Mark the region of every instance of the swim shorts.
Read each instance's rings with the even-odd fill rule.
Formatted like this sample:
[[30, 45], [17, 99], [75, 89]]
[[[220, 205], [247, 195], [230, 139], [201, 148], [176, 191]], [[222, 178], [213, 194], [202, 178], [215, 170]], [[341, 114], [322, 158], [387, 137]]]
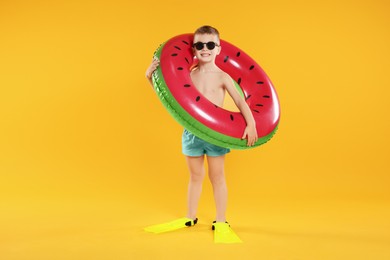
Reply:
[[230, 152], [230, 149], [214, 145], [200, 138], [199, 138], [187, 130], [185, 129], [182, 136], [182, 151], [184, 155], [191, 156], [201, 156], [205, 154], [209, 156], [221, 156], [226, 154]]

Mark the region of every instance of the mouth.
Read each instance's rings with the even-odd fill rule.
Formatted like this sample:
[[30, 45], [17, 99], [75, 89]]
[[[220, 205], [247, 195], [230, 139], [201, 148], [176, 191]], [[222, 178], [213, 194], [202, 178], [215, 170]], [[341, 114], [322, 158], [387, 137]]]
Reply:
[[206, 53], [201, 53], [202, 58], [203, 57], [207, 57], [211, 55], [212, 54]]

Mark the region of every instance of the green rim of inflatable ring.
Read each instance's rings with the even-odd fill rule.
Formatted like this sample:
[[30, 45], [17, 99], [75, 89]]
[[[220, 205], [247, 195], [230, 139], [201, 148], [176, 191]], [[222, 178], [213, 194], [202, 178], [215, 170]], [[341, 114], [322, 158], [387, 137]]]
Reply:
[[[162, 103], [174, 119], [185, 128], [192, 133], [202, 139], [215, 145], [227, 148], [242, 150], [257, 147], [265, 143], [270, 140], [277, 130], [279, 125], [278, 124], [271, 133], [263, 137], [259, 138], [257, 142], [252, 146], [247, 146], [247, 140], [227, 136], [211, 129], [202, 124], [194, 118], [186, 111], [185, 111], [172, 95], [164, 79], [161, 68], [159, 67], [153, 72], [152, 78], [154, 89]], [[154, 57], [160, 60], [161, 53], [165, 43], [162, 43], [157, 49], [154, 54]]]

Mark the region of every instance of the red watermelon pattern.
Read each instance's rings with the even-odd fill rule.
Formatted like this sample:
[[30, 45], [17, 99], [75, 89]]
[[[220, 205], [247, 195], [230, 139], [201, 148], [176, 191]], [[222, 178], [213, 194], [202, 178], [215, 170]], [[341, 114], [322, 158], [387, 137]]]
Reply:
[[[245, 120], [241, 113], [229, 111], [215, 105], [204, 97], [196, 88], [193, 84], [190, 77], [190, 69], [194, 62], [192, 47], [193, 34], [183, 34], [175, 37], [166, 42], [161, 52], [160, 63], [161, 70], [168, 88], [174, 98], [187, 113], [206, 127], [227, 136], [237, 138], [241, 138], [246, 126]], [[280, 110], [278, 96], [270, 80], [264, 71], [254, 60], [241, 50], [228, 42], [221, 40], [221, 44], [222, 50], [216, 60], [217, 66], [230, 75], [242, 89], [247, 103], [251, 110], [254, 117], [259, 138], [269, 135], [277, 128], [280, 118]]]

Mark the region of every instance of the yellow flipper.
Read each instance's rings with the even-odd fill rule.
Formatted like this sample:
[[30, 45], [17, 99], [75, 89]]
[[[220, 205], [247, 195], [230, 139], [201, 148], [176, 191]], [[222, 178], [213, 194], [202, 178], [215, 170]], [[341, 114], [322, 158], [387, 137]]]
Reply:
[[176, 230], [183, 228], [189, 227], [194, 225], [197, 223], [197, 219], [194, 220], [189, 218], [184, 217], [170, 222], [155, 225], [144, 228], [145, 231], [157, 234]]
[[214, 237], [214, 242], [217, 243], [242, 243], [242, 241], [232, 229], [228, 223], [220, 222], [215, 222], [217, 223], [213, 223]]

